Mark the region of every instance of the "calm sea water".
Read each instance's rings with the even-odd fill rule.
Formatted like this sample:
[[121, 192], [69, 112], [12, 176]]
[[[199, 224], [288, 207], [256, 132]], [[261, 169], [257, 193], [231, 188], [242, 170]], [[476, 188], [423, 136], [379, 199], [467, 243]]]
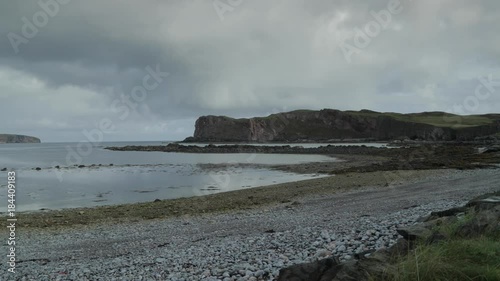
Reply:
[[[120, 142], [118, 143], [103, 143], [89, 150], [81, 147], [79, 151], [76, 143], [8, 144], [0, 144], [0, 169], [5, 168], [15, 171], [17, 176], [16, 195], [17, 211], [82, 207], [151, 201], [157, 199], [166, 199], [201, 195], [311, 178], [319, 175], [302, 175], [266, 169], [247, 168], [238, 163], [271, 164], [288, 164], [327, 161], [337, 161], [333, 158], [319, 155], [248, 154], [196, 154], [153, 152], [111, 151], [103, 148], [107, 146], [142, 145], [158, 145], [166, 143], [154, 142]], [[0, 172], [0, 212], [5, 212], [7, 204], [7, 172]], [[231, 164], [217, 168], [205, 169], [199, 164]], [[62, 169], [53, 168], [58, 164]], [[86, 165], [79, 169], [77, 165]], [[33, 169], [40, 167], [40, 172]]]

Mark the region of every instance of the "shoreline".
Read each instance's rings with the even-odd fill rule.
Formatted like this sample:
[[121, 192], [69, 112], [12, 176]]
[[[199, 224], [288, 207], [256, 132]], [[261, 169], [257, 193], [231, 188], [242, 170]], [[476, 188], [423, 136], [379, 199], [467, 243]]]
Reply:
[[[296, 175], [282, 180], [271, 181], [252, 186], [235, 186], [234, 188], [218, 189], [220, 188], [208, 189], [212, 192], [201, 192], [206, 189], [200, 188], [199, 193], [195, 192], [190, 196], [176, 197], [165, 197], [161, 196], [147, 200], [136, 202], [115, 202], [102, 205], [103, 204], [72, 206], [57, 208], [46, 207], [36, 209], [18, 210], [16, 214], [25, 214], [52, 211], [60, 211], [101, 207], [110, 207], [128, 204], [135, 204], [148, 203], [154, 200], [174, 200], [219, 193], [224, 192], [255, 188], [273, 185], [293, 183], [293, 182], [331, 176], [328, 172], [329, 170], [357, 166], [363, 163], [371, 163], [380, 162], [383, 158], [379, 157], [355, 155], [351, 156], [347, 155], [321, 155], [330, 158], [328, 161], [310, 162], [291, 164], [265, 164], [243, 163], [221, 163], [217, 164], [207, 163], [196, 164], [196, 166], [204, 172], [216, 172], [227, 169], [263, 169], [267, 171], [278, 171], [286, 173], [292, 173]], [[40, 168], [40, 170], [49, 170], [53, 169], [70, 170], [80, 170], [89, 171], [98, 170], [101, 168], [108, 168], [133, 167], [137, 165], [128, 164], [102, 165], [91, 164], [93, 165], [86, 165], [52, 168]], [[151, 167], [162, 165], [160, 164], [146, 164], [136, 166]], [[6, 212], [1, 211], [0, 217], [5, 216]], [[35, 170], [34, 167], [28, 170]], [[302, 178], [297, 179], [297, 176]]]
[[[25, 213], [18, 213], [20, 227], [38, 229], [93, 225], [108, 223], [123, 223], [209, 213], [218, 213], [249, 209], [279, 204], [290, 204], [305, 196], [317, 194], [328, 194], [370, 186], [385, 187], [396, 182], [401, 184], [416, 179], [439, 173], [456, 170], [474, 170], [488, 168], [499, 169], [500, 153], [478, 153], [477, 148], [470, 146], [452, 145], [450, 146], [426, 146], [394, 149], [365, 147], [328, 147], [312, 149], [299, 148], [300, 150], [333, 157], [345, 161], [319, 162], [285, 165], [268, 165], [250, 164], [250, 165], [298, 173], [331, 175], [325, 177], [218, 193], [209, 195], [160, 200], [150, 202], [68, 209], [40, 211]], [[155, 146], [139, 147], [140, 151], [161, 151], [167, 147], [178, 149], [178, 145], [169, 146]], [[206, 148], [190, 147], [199, 150], [207, 151], [226, 149], [229, 147], [210, 147]], [[220, 164], [206, 164], [207, 168], [218, 168]], [[138, 147], [124, 147], [119, 150], [134, 150]], [[241, 152], [241, 146], [228, 146]], [[277, 147], [288, 151], [290, 146]], [[1, 214], [0, 219], [5, 219], [7, 215]], [[265, 147], [263, 149], [277, 149]], [[254, 151], [255, 147], [249, 147]]]
[[[202, 196], [186, 197], [175, 199], [169, 199], [150, 202], [56, 210], [32, 211], [17, 213], [19, 227], [25, 229], [59, 229], [85, 227], [93, 225], [114, 224], [137, 222], [144, 220], [155, 220], [176, 217], [233, 212], [243, 210], [257, 209], [277, 205], [292, 205], [309, 196], [320, 196], [370, 187], [381, 188], [391, 184], [395, 186], [442, 173], [442, 170], [423, 170], [419, 171], [381, 171], [362, 173], [349, 173], [332, 176], [238, 190], [224, 192]], [[0, 219], [6, 219], [7, 215], [1, 214]], [[400, 178], [394, 182], [395, 173]]]

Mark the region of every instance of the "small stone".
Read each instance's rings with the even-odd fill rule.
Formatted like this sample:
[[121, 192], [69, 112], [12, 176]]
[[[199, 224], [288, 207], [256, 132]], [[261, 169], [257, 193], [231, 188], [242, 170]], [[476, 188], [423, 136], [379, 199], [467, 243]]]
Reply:
[[331, 255], [331, 252], [327, 251], [329, 250], [320, 250], [315, 254], [315, 258], [323, 258], [327, 257]]

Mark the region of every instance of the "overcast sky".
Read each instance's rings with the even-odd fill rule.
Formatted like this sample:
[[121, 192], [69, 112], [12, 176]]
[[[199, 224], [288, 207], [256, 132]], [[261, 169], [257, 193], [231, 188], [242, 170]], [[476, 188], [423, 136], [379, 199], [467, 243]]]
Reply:
[[85, 140], [84, 131], [98, 130], [103, 121], [113, 128], [104, 134], [104, 141], [127, 140], [178, 140], [193, 134], [195, 119], [201, 115], [211, 114], [238, 117], [261, 116], [300, 108], [315, 109], [325, 108], [405, 112], [440, 111], [469, 114], [500, 112], [500, 5], [499, 1], [435, 0], [368, 1], [304, 0], [80, 0], [1, 1], [0, 8], [0, 132], [39, 136], [44, 142]]

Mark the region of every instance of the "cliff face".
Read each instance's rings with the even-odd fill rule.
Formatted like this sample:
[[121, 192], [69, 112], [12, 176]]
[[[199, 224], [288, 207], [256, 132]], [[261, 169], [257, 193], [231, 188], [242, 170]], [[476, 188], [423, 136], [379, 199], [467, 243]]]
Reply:
[[39, 143], [41, 142], [40, 139], [35, 137], [22, 135], [4, 134], [0, 134], [0, 143]]
[[[288, 142], [311, 141], [326, 141], [334, 139], [360, 139], [391, 140], [401, 138], [432, 140], [472, 140], [476, 137], [494, 134], [500, 132], [500, 118], [496, 115], [480, 117], [481, 122], [476, 126], [472, 125], [453, 127], [454, 123], [448, 123], [444, 122], [447, 116], [443, 113], [401, 114], [388, 114], [369, 111], [356, 112], [325, 109], [318, 111], [297, 111], [274, 114], [267, 117], [259, 117], [247, 119], [235, 119], [223, 116], [203, 116], [196, 121], [194, 137], [189, 139], [190, 141], [211, 142]], [[420, 120], [433, 120], [444, 124], [436, 125], [428, 124]]]

